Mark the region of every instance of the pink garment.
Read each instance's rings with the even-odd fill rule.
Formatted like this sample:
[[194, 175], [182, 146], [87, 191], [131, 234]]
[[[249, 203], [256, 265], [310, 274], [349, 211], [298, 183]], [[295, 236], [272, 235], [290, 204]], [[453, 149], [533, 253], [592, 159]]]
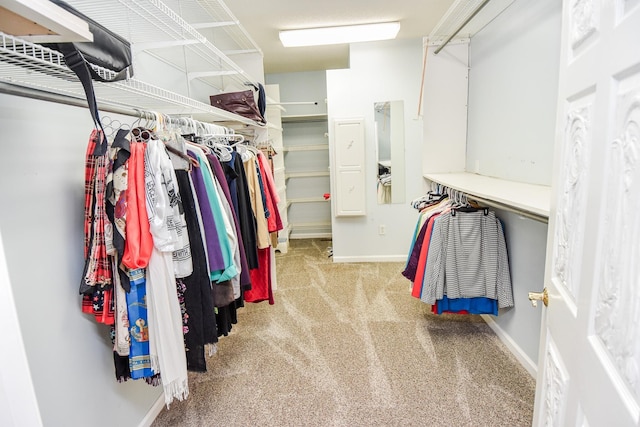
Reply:
[[127, 219], [126, 226], [126, 236], [125, 247], [122, 262], [127, 268], [132, 269], [145, 268], [148, 264], [153, 248], [153, 242], [147, 213], [144, 165], [144, 154], [146, 146], [144, 143], [136, 142], [130, 142], [130, 150], [128, 182], [126, 215]]
[[269, 233], [284, 229], [278, 208], [279, 199], [272, 172], [266, 157], [261, 151], [257, 153], [258, 164], [260, 168], [260, 172], [263, 179], [263, 186], [265, 191], [267, 208], [271, 214], [267, 220]]
[[416, 271], [416, 276], [413, 283], [411, 296], [420, 299], [422, 290], [427, 258], [428, 254], [430, 239], [435, 219], [440, 213], [432, 215], [428, 220], [427, 229], [425, 233], [423, 242]]

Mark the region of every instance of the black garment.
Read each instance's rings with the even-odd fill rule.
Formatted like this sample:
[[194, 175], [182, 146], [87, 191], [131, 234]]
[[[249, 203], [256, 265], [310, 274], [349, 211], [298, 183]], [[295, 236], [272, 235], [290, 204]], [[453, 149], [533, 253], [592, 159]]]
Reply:
[[218, 337], [222, 336], [226, 336], [231, 332], [233, 324], [237, 324], [237, 308], [245, 306], [244, 305], [242, 294], [238, 299], [226, 306], [218, 308], [216, 316], [216, 319], [218, 323]]
[[231, 281], [227, 280], [217, 283], [213, 283], [212, 288], [213, 298], [215, 307], [224, 307], [235, 301], [234, 296], [233, 287]]
[[184, 336], [186, 348], [187, 366], [188, 370], [206, 372], [206, 363], [204, 355], [204, 345], [217, 342], [217, 331], [216, 318], [214, 314], [214, 304], [205, 251], [196, 210], [195, 200], [191, 188], [188, 172], [183, 170], [175, 170], [182, 201], [190, 244], [193, 266], [193, 273], [189, 276], [184, 278], [183, 282], [186, 286], [184, 293], [184, 300], [188, 318]]
[[238, 238], [240, 259], [241, 263], [240, 284], [241, 288], [245, 290], [251, 290], [251, 280], [244, 245], [236, 208], [233, 201], [229, 187], [227, 182], [226, 175], [218, 158], [212, 155], [208, 155], [207, 157], [214, 173], [218, 181], [227, 201], [231, 208], [233, 216], [233, 222], [236, 232]]
[[129, 356], [121, 356], [116, 352], [114, 350], [113, 355], [114, 359], [114, 363], [115, 375], [118, 382], [124, 382], [130, 379]]
[[238, 216], [243, 243], [249, 269], [255, 269], [259, 268], [256, 231], [257, 227], [257, 222], [252, 209], [250, 195], [243, 163], [241, 157], [237, 152], [232, 152], [232, 161], [226, 162], [223, 164], [235, 210]]
[[265, 116], [266, 108], [266, 95], [264, 87], [261, 83], [257, 82], [258, 88], [258, 98], [257, 105], [261, 115], [264, 119]]
[[[115, 224], [115, 207], [110, 201], [114, 196], [114, 188], [113, 181], [106, 182], [105, 211], [109, 220], [113, 226], [112, 241], [118, 255], [118, 260], [122, 260], [124, 254], [125, 242], [124, 236], [119, 233]], [[126, 136], [130, 130], [119, 130], [116, 134], [112, 147], [118, 149], [110, 169], [115, 172], [125, 164], [130, 159], [130, 144]], [[117, 272], [120, 277], [120, 284], [127, 294], [130, 290], [130, 280], [128, 274], [121, 268], [117, 268]]]

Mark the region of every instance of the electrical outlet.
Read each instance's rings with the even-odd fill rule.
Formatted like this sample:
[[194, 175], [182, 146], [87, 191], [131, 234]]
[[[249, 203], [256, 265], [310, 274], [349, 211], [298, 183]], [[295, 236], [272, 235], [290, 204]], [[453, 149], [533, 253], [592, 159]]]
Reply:
[[379, 235], [385, 235], [386, 231], [386, 226], [384, 225], [379, 225]]

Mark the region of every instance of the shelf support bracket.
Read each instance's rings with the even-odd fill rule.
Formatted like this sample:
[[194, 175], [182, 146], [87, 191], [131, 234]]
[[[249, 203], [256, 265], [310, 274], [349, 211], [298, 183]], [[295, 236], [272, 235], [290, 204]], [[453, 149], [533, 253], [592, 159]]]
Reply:
[[203, 72], [189, 72], [188, 75], [188, 80], [192, 80], [205, 77], [217, 77], [221, 76], [234, 75], [239, 73], [236, 71], [205, 71]]
[[186, 39], [184, 40], [166, 41], [152, 42], [148, 42], [138, 43], [132, 44], [132, 48], [136, 51], [143, 51], [156, 49], [160, 49], [172, 47], [183, 46], [195, 44], [200, 43], [200, 40], [190, 39]]
[[193, 28], [198, 29], [215, 28], [229, 26], [235, 26], [241, 24], [237, 21], [223, 21], [221, 22], [211, 22], [192, 24], [191, 25]]
[[490, 0], [484, 0], [454, 32], [434, 51], [434, 55], [436, 55], [456, 36], [475, 16], [488, 4]]

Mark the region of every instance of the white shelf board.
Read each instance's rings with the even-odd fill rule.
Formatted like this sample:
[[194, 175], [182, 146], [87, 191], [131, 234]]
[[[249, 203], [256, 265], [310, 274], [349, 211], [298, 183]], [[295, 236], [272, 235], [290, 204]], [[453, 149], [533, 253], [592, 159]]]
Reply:
[[27, 39], [33, 42], [43, 43], [78, 42], [93, 41], [93, 36], [85, 21], [48, 0], [0, 0], [0, 31]]
[[321, 222], [298, 222], [290, 224], [293, 228], [305, 228], [325, 227], [331, 227], [331, 222], [329, 221], [323, 221]]
[[281, 119], [283, 123], [306, 122], [315, 122], [326, 121], [328, 117], [327, 114], [310, 114], [308, 115], [282, 115]]
[[329, 172], [327, 171], [310, 171], [306, 172], [294, 172], [286, 173], [285, 175], [285, 179], [294, 178], [320, 177], [329, 176]]
[[307, 198], [288, 198], [287, 201], [287, 205], [288, 207], [295, 203], [312, 203], [321, 202], [325, 202], [329, 201], [323, 197], [309, 197]]
[[324, 150], [328, 150], [330, 145], [326, 144], [319, 144], [317, 145], [303, 145], [289, 146], [283, 147], [283, 151], [287, 152], [300, 151], [309, 151]]
[[512, 208], [544, 217], [549, 218], [551, 190], [549, 186], [537, 185], [516, 182], [470, 173], [446, 173], [424, 174], [424, 178], [462, 192], [470, 196], [474, 196], [499, 203]]

